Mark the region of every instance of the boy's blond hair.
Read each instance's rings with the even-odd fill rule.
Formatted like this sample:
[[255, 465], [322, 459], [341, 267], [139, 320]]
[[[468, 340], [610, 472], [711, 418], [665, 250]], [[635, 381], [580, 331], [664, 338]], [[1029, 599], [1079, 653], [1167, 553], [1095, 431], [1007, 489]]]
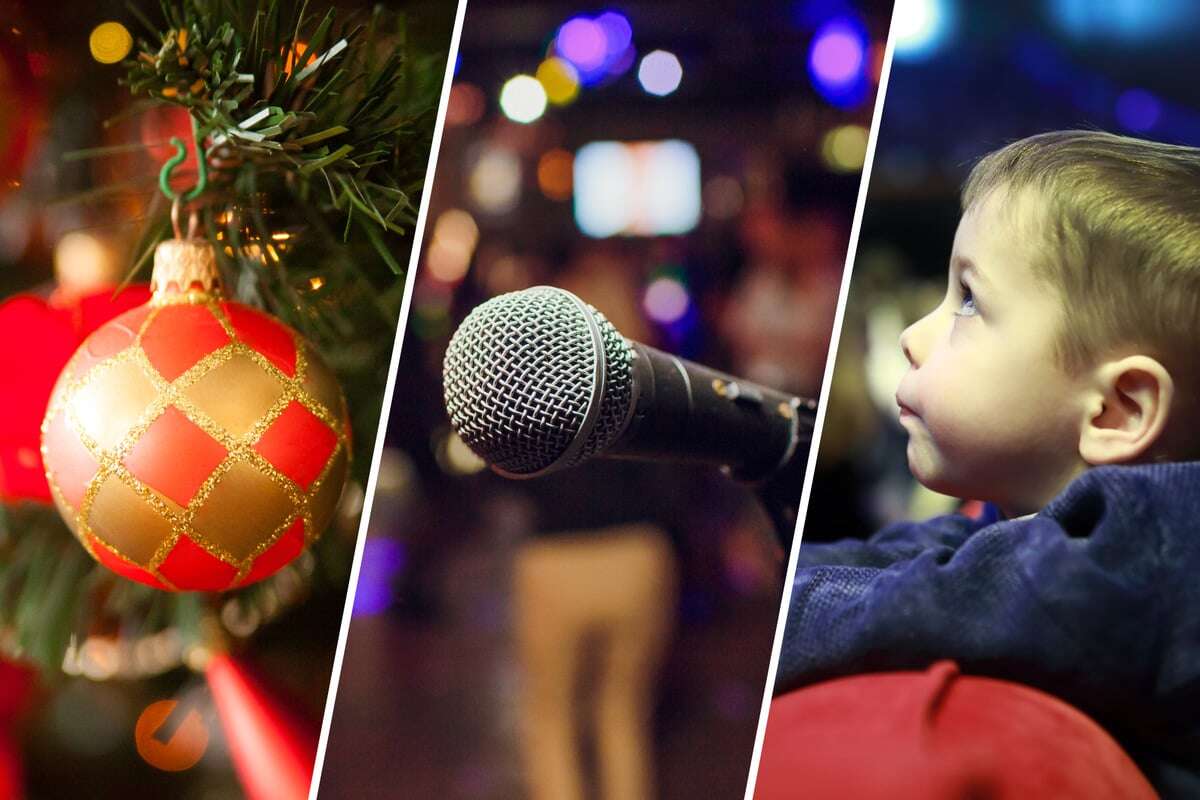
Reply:
[[994, 190], [1003, 189], [1011, 196], [1034, 200], [1035, 233], [1049, 246], [1035, 265], [1036, 273], [1060, 293], [1065, 314], [1057, 345], [1060, 365], [1073, 372], [1130, 346], [1161, 361], [1188, 397], [1195, 395], [1200, 322], [1200, 149], [1159, 143], [1094, 131], [1072, 130], [1046, 133], [1019, 140], [985, 156], [971, 171], [961, 195], [964, 212]]

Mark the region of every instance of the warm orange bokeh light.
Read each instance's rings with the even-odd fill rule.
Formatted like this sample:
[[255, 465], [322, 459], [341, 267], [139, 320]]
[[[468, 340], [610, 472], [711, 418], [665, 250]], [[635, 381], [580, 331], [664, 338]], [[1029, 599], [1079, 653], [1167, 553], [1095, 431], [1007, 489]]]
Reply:
[[178, 724], [174, 724], [169, 736], [163, 736], [161, 730], [178, 705], [177, 700], [161, 700], [151, 704], [140, 714], [135, 727], [135, 741], [138, 752], [147, 763], [163, 771], [181, 771], [191, 768], [200, 760], [207, 748], [209, 740], [209, 731], [200, 712], [193, 708], [186, 710], [184, 717]]
[[537, 173], [538, 184], [546, 196], [553, 200], [562, 201], [569, 199], [571, 195], [573, 186], [573, 155], [566, 150], [556, 149], [545, 153], [538, 162]]

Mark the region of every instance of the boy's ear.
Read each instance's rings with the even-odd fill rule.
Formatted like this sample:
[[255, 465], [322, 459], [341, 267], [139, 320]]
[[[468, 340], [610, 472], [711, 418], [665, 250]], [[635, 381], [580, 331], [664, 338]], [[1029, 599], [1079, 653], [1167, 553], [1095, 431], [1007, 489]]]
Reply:
[[1135, 355], [1104, 363], [1095, 371], [1079, 445], [1080, 456], [1091, 465], [1130, 463], [1140, 458], [1158, 442], [1167, 424], [1175, 388], [1170, 374], [1162, 364], [1149, 356]]

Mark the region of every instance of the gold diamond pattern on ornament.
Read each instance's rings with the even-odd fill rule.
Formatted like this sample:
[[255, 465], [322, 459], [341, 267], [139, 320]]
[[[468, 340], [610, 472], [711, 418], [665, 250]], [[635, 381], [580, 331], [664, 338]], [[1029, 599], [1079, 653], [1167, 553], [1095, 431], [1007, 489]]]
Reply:
[[[234, 353], [228, 360], [210, 370], [183, 392], [184, 396], [200, 413], [205, 414], [216, 425], [238, 437], [243, 437], [283, 396], [284, 388], [278, 379], [253, 359], [241, 353]], [[235, 396], [228, 391], [230, 385], [239, 386], [239, 393]]]
[[275, 531], [272, 541], [291, 522], [298, 510], [294, 495], [287, 492], [261, 468], [244, 461], [235, 461], [225, 470], [193, 513], [193, 528], [208, 542], [224, 551], [228, 560], [239, 562], [257, 553], [260, 548], [247, 547], [246, 543], [252, 541], [254, 532], [265, 530]]
[[[145, 492], [126, 484], [116, 474], [109, 473], [98, 483], [92, 497], [87, 522], [91, 532], [110, 545], [118, 552], [138, 563], [145, 563], [152, 560], [160, 546], [172, 538], [175, 522], [153, 505]], [[139, 536], [126, 536], [128, 531], [139, 530]], [[143, 534], [150, 530], [156, 536], [150, 537]]]
[[[271, 566], [254, 562], [278, 542], [290, 553], [316, 537], [330, 519], [346, 473], [348, 444], [344, 403], [331, 374], [310, 357], [306, 342], [288, 331], [295, 362], [289, 364], [278, 354], [280, 341], [232, 322], [227, 311], [245, 316], [245, 309], [215, 301], [210, 294], [188, 293], [145, 314], [131, 345], [102, 359], [80, 353], [62, 379], [68, 383], [47, 414], [46, 441], [73, 451], [86, 450], [85, 459], [69, 459], [67, 470], [90, 457], [98, 466], [81, 497], [65, 494], [58, 481], [79, 486], [81, 475], [48, 474], [56, 503], [70, 522], [74, 512], [82, 522], [75, 533], [94, 556], [111, 566], [101, 548], [135, 564], [171, 589], [197, 569], [232, 586]], [[163, 312], [187, 314], [200, 332], [183, 357], [169, 348], [155, 323]], [[122, 529], [151, 531], [142, 541], [123, 535]], [[302, 433], [298, 443], [281, 432], [285, 423]], [[232, 384], [244, 400], [235, 405], [227, 398]], [[271, 536], [252, 542], [254, 531], [272, 530]], [[266, 356], [244, 342], [249, 340], [269, 351]]]
[[101, 449], [113, 449], [124, 439], [156, 397], [155, 386], [146, 377], [139, 366], [128, 359], [114, 359], [93, 371], [94, 378], [78, 388], [79, 398], [72, 406], [82, 433], [86, 433]]

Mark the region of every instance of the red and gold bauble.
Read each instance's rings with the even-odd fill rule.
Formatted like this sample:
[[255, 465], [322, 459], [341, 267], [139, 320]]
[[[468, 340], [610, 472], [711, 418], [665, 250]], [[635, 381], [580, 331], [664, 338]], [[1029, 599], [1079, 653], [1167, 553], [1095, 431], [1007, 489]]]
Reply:
[[219, 591], [265, 579], [295, 558], [329, 523], [345, 480], [349, 442], [345, 400], [332, 373], [297, 333], [269, 315], [223, 297], [212, 248], [205, 240], [175, 240], [161, 242], [155, 254], [151, 301], [103, 325], [82, 344], [57, 381], [42, 427], [42, 454], [54, 501], [71, 529], [96, 560], [123, 576], [161, 589]]

